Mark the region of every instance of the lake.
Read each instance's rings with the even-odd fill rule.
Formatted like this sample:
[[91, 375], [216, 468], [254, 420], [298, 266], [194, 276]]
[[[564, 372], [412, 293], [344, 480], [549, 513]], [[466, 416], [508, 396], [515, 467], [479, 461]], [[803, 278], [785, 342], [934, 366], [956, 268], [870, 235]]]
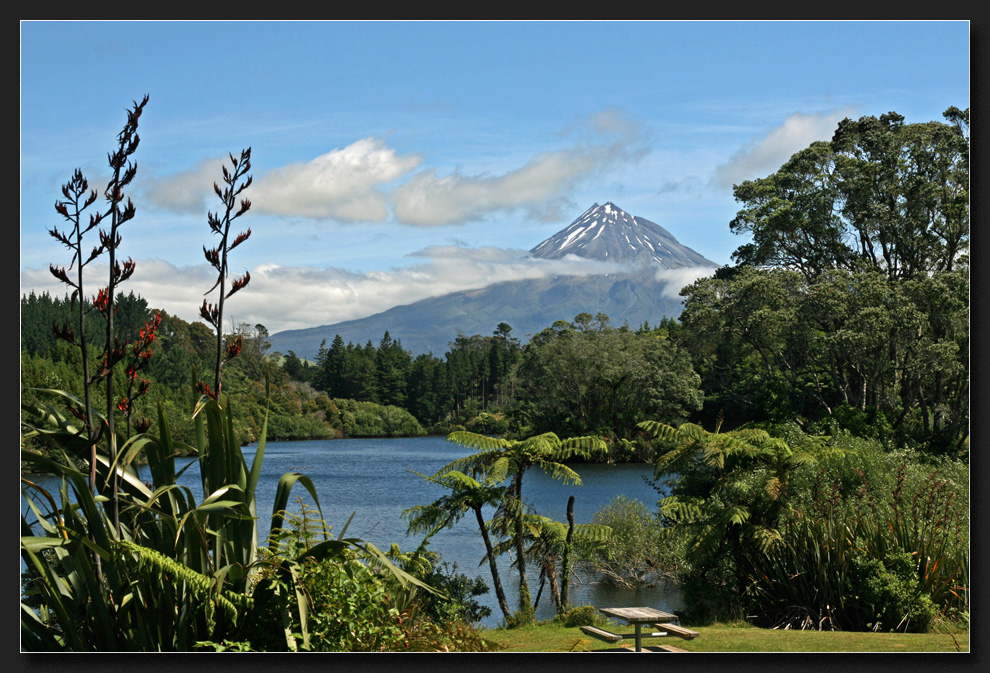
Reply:
[[[369, 541], [386, 551], [394, 541], [404, 551], [412, 551], [419, 545], [422, 535], [409, 536], [401, 511], [415, 505], [428, 504], [445, 493], [443, 488], [426, 481], [410, 471], [430, 475], [453, 459], [472, 454], [470, 450], [445, 441], [442, 436], [392, 439], [344, 439], [324, 441], [267, 442], [263, 469], [256, 496], [259, 516], [259, 540], [263, 542], [268, 532], [278, 479], [286, 472], [299, 472], [308, 476], [314, 483], [324, 517], [337, 537], [350, 516], [354, 515], [345, 535]], [[568, 486], [553, 480], [536, 467], [527, 472], [524, 481], [524, 499], [540, 513], [565, 522], [568, 496], [575, 495], [574, 511], [576, 523], [589, 523], [597, 510], [620, 494], [643, 501], [652, 511], [659, 495], [644, 479], [653, 475], [650, 466], [582, 464], [572, 466], [582, 477], [582, 486]], [[645, 605], [670, 612], [681, 607], [678, 590], [661, 584], [633, 591], [600, 584], [579, 571], [572, 583], [571, 598], [572, 605], [591, 604], [599, 607]], [[480, 576], [489, 586], [491, 578], [487, 563], [479, 567], [485, 550], [473, 516], [468, 515], [450, 529], [443, 530], [432, 538], [429, 548], [469, 577]], [[516, 610], [518, 597], [518, 576], [506, 555], [498, 559], [499, 570], [511, 609]], [[496, 626], [502, 617], [492, 590], [477, 600], [492, 609], [492, 615], [481, 623], [485, 626]], [[198, 471], [194, 464], [179, 480], [202, 500]], [[547, 619], [555, 614], [546, 587], [537, 611], [537, 619]], [[309, 506], [315, 506], [306, 489], [297, 483], [290, 500], [297, 511], [296, 497]], [[530, 589], [534, 598], [539, 587], [538, 572], [530, 564], [528, 571]], [[243, 449], [249, 466], [258, 447], [250, 445]], [[147, 468], [139, 469], [142, 478], [151, 479]], [[177, 471], [186, 463], [177, 460]]]

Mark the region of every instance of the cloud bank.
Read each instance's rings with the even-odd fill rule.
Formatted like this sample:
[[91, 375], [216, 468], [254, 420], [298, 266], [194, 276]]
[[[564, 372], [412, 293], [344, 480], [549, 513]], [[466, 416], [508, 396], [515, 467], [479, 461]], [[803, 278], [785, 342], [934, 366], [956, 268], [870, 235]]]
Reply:
[[[343, 148], [335, 149], [304, 163], [295, 163], [262, 172], [256, 170], [249, 195], [254, 213], [341, 223], [393, 221], [411, 227], [434, 227], [460, 225], [521, 208], [537, 219], [558, 213], [561, 205], [579, 184], [621, 164], [632, 164], [647, 152], [649, 135], [640, 125], [614, 110], [606, 110], [576, 125], [565, 134], [571, 138], [569, 147], [552, 151], [542, 151], [522, 160], [519, 166], [498, 175], [481, 174], [469, 175], [456, 170], [446, 172], [434, 166], [420, 169], [425, 157], [419, 154], [401, 155], [381, 137], [365, 137]], [[218, 180], [225, 157], [205, 160], [186, 173], [148, 181], [148, 197], [155, 205], [181, 213], [204, 212], [213, 198], [213, 183]]]
[[[291, 267], [271, 263], [252, 267], [250, 286], [230, 299], [224, 308], [229, 321], [236, 323], [264, 324], [272, 333], [366, 317], [393, 307], [453, 292], [481, 288], [493, 283], [558, 275], [617, 273], [623, 270], [619, 265], [570, 256], [562, 259], [550, 260], [531, 257], [526, 251], [492, 247], [471, 248], [459, 245], [436, 245], [409, 254], [409, 258], [421, 260], [407, 267], [358, 273], [337, 268]], [[151, 307], [159, 308], [190, 322], [199, 320], [198, 309], [204, 298], [203, 292], [215, 282], [215, 271], [207, 264], [180, 267], [159, 259], [137, 260], [137, 271], [122, 289], [126, 293], [133, 292], [146, 299]], [[22, 287], [59, 296], [65, 293], [64, 287], [45, 269], [24, 269], [21, 273]], [[659, 271], [658, 279], [671, 282], [671, 296], [698, 277], [712, 273], [710, 268]], [[104, 269], [94, 268], [86, 282], [95, 289], [104, 275]], [[216, 292], [205, 298], [216, 301]]]

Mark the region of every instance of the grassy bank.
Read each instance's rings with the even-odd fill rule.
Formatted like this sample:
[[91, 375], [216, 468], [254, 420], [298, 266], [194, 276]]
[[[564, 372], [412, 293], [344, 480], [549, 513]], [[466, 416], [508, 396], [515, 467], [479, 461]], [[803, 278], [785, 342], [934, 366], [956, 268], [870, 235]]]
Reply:
[[[678, 638], [644, 639], [644, 645], [669, 644], [693, 652], [969, 652], [969, 633], [958, 629], [938, 631], [924, 634], [771, 630], [757, 628], [747, 624], [717, 624], [710, 626], [698, 627], [687, 625], [701, 635], [691, 641]], [[613, 649], [618, 647], [589, 637], [576, 627], [565, 627], [555, 624], [538, 624], [514, 629], [494, 629], [481, 631], [484, 638], [503, 644], [505, 652], [554, 652], [589, 651]]]

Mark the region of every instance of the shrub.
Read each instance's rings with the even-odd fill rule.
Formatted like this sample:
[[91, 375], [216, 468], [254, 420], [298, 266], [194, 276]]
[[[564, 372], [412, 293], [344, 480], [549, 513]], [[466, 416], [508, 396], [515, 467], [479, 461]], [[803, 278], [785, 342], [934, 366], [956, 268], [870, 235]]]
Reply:
[[419, 606], [423, 615], [438, 624], [461, 622], [473, 624], [491, 615], [492, 611], [489, 607], [482, 605], [475, 599], [489, 592], [489, 586], [479, 577], [471, 578], [464, 574], [458, 573], [456, 564], [441, 563], [433, 566], [427, 576], [422, 578], [428, 584], [439, 591], [443, 595], [427, 594], [421, 595]]
[[901, 550], [888, 552], [883, 560], [871, 557], [862, 552], [854, 555], [851, 590], [862, 613], [872, 620], [866, 623], [866, 627], [875, 631], [928, 632], [937, 616], [937, 610], [930, 597], [923, 593], [918, 581], [916, 566], [908, 552]]
[[[781, 542], [765, 554], [750, 555], [748, 572], [748, 609], [764, 626], [856, 630], [928, 630], [937, 612], [956, 613], [968, 610], [968, 550], [964, 469], [946, 462], [944, 472], [897, 455], [866, 454], [860, 471], [853, 463], [820, 467], [815, 473], [817, 481], [811, 484], [811, 504], [796, 507], [780, 528]], [[878, 476], [881, 486], [872, 484], [866, 472]], [[847, 469], [858, 482], [842, 473]]]
[[663, 575], [669, 576], [672, 562], [665, 551], [665, 546], [661, 539], [663, 529], [661, 523], [643, 502], [620, 495], [593, 514], [592, 524], [610, 527], [612, 532], [607, 542], [582, 544], [578, 546], [579, 557], [607, 582], [630, 588], [655, 582]]
[[417, 620], [409, 628], [407, 633], [408, 651], [413, 652], [491, 652], [504, 649], [504, 645], [484, 638], [469, 624], [458, 621], [437, 623], [427, 620]]
[[315, 651], [381, 651], [405, 649], [405, 636], [399, 613], [385, 583], [364, 564], [353, 559], [344, 563], [332, 562], [306, 562], [301, 579], [313, 603], [309, 617], [310, 641]]
[[416, 436], [426, 434], [417, 420], [407, 411], [398, 407], [379, 405], [371, 402], [357, 401], [346, 399], [335, 399], [334, 403], [340, 411], [343, 434], [349, 437], [387, 437]]
[[556, 624], [566, 627], [593, 626], [602, 626], [609, 620], [597, 609], [591, 605], [581, 605], [572, 607], [565, 611], [554, 616], [551, 621]]
[[509, 426], [509, 422], [503, 415], [498, 413], [492, 414], [486, 412], [482, 412], [468, 421], [465, 427], [468, 431], [480, 434], [496, 436], [503, 436], [508, 432]]

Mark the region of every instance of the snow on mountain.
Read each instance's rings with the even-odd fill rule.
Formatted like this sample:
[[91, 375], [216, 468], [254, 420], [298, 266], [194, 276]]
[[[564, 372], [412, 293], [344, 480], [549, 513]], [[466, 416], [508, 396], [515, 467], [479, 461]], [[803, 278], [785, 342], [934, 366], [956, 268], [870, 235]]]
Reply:
[[681, 244], [663, 227], [642, 217], [634, 217], [611, 202], [601, 205], [596, 203], [567, 227], [530, 250], [532, 256], [550, 259], [558, 259], [570, 254], [592, 259], [610, 261], [649, 262], [657, 264], [664, 268], [679, 268], [693, 266], [718, 266], [692, 249]]

